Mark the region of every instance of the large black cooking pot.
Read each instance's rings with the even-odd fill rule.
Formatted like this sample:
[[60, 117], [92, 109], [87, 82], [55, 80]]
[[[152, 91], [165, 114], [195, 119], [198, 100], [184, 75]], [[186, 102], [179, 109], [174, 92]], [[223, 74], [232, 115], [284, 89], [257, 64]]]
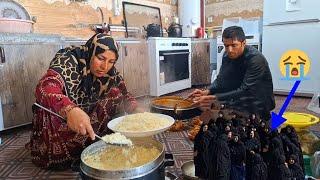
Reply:
[[168, 36], [171, 37], [182, 37], [182, 25], [174, 23], [173, 23], [169, 26], [168, 31]]
[[[170, 116], [174, 118], [175, 119], [181, 120], [186, 119], [190, 119], [201, 114], [202, 111], [197, 107], [191, 105], [194, 103], [190, 100], [185, 100], [181, 97], [175, 96], [164, 96], [162, 97], [156, 98], [151, 101], [150, 110], [152, 112], [165, 114]], [[178, 102], [178, 105], [176, 111], [175, 111], [174, 107]]]
[[133, 144], [143, 144], [156, 147], [160, 152], [158, 156], [154, 160], [147, 163], [141, 166], [129, 169], [115, 170], [105, 170], [97, 169], [85, 163], [85, 157], [91, 154], [97, 153], [103, 149], [111, 147], [103, 142], [99, 141], [90, 145], [83, 151], [81, 155], [80, 172], [82, 179], [90, 180], [107, 179], [125, 179], [148, 180], [165, 180], [165, 167], [174, 165], [173, 157], [172, 154], [165, 154], [164, 148], [162, 144], [158, 141], [151, 138], [132, 138]]
[[164, 36], [162, 34], [162, 30], [160, 25], [159, 24], [151, 23], [153, 24], [149, 24], [147, 27], [143, 26], [145, 31], [147, 31], [147, 37], [160, 37]]

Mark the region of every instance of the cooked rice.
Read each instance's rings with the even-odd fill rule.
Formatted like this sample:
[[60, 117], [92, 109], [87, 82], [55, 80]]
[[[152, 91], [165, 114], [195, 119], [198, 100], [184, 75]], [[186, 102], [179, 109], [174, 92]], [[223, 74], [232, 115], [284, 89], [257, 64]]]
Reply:
[[84, 162], [91, 167], [102, 170], [120, 170], [138, 167], [154, 160], [160, 155], [160, 150], [153, 146], [137, 145], [132, 146], [123, 147], [115, 146], [110, 146], [109, 148], [103, 149], [99, 152], [85, 156], [84, 158]]
[[118, 124], [116, 125], [115, 129], [119, 131], [135, 131], [133, 132], [149, 131], [159, 129], [166, 127], [170, 125], [170, 121], [168, 119], [164, 118], [161, 117], [156, 114], [151, 113], [147, 112], [143, 112], [145, 113], [140, 113], [128, 115]]
[[125, 144], [130, 146], [132, 145], [132, 141], [125, 136], [117, 132], [115, 133], [111, 133], [113, 134], [106, 135], [102, 137], [103, 141], [113, 144]]

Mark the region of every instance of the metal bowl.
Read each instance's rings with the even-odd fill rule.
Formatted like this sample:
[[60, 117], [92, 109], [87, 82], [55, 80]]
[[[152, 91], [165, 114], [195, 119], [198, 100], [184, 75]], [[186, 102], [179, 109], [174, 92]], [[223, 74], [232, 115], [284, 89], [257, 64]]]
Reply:
[[188, 161], [182, 164], [184, 165], [181, 166], [182, 172], [184, 179], [193, 180], [197, 180], [201, 179], [196, 176], [195, 175], [195, 169], [194, 162], [195, 161], [191, 160], [189, 161]]
[[[192, 101], [187, 100], [183, 100], [183, 98], [182, 97], [174, 96], [164, 96], [162, 97], [156, 98], [151, 101], [151, 112], [159, 113], [168, 115], [174, 118], [175, 119], [190, 119], [201, 114], [201, 110], [197, 107], [192, 106]], [[174, 109], [174, 105], [179, 102], [179, 105], [176, 110], [175, 112]], [[185, 105], [186, 106], [180, 106], [182, 105], [181, 101], [183, 101]]]
[[108, 148], [109, 145], [106, 145], [104, 142], [100, 141], [96, 142], [89, 146], [82, 152], [81, 157], [80, 169], [82, 173], [86, 176], [90, 177], [93, 179], [133, 179], [145, 176], [158, 169], [163, 162], [165, 157], [164, 148], [162, 144], [160, 142], [150, 138], [145, 138], [141, 139], [132, 139], [135, 145], [136, 144], [146, 144], [154, 146], [159, 149], [160, 152], [157, 158], [152, 161], [141, 166], [129, 169], [115, 170], [103, 170], [95, 168], [86, 163], [84, 159], [85, 159], [86, 156], [99, 152], [101, 149]]

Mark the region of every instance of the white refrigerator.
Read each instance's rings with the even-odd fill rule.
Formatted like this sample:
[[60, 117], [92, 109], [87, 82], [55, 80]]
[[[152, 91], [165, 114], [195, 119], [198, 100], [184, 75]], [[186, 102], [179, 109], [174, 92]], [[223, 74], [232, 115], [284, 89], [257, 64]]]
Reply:
[[298, 94], [308, 96], [317, 92], [319, 92], [320, 82], [320, 13], [319, 9], [320, 5], [320, 0], [264, 0], [263, 21], [262, 52], [268, 61], [271, 71], [273, 79], [274, 89], [275, 92], [286, 93], [290, 91], [295, 81], [284, 80], [279, 67], [279, 62], [281, 57], [286, 51], [294, 49], [299, 49], [307, 54], [311, 62], [309, 73], [305, 76], [310, 80], [303, 80], [297, 90]]

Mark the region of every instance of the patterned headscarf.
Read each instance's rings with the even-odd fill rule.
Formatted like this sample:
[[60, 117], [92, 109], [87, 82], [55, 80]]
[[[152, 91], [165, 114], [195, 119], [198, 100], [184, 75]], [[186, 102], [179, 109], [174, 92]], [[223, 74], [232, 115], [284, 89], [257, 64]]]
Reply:
[[79, 47], [74, 47], [74, 46], [59, 50], [50, 64], [49, 68], [55, 71], [61, 75], [65, 83], [65, 90], [68, 97], [75, 103], [80, 107], [87, 111], [89, 111], [92, 107], [99, 99], [103, 98], [105, 94], [109, 91], [111, 87], [123, 80], [116, 68], [112, 67], [110, 71], [102, 77], [98, 78], [93, 75], [90, 71], [90, 62], [93, 57], [107, 50], [111, 50], [115, 52], [117, 59], [118, 57], [118, 50], [117, 45], [114, 39], [108, 35], [99, 33], [100, 34], [96, 34], [87, 41], [86, 44]]

